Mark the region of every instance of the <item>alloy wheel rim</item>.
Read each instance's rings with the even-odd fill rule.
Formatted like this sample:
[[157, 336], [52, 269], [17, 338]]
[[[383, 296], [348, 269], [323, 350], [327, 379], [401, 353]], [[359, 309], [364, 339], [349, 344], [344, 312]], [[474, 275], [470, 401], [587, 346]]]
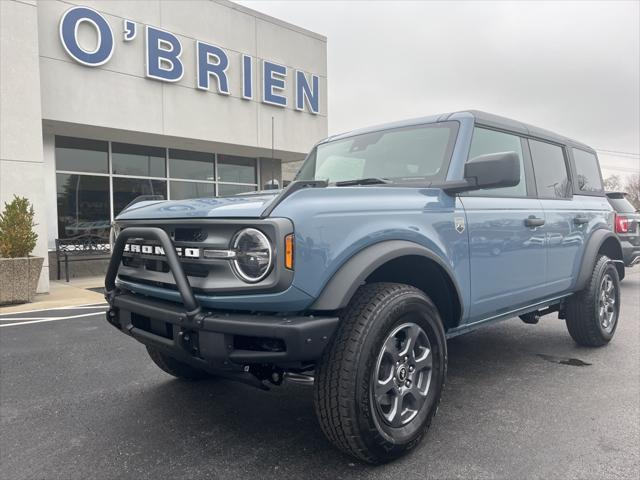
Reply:
[[433, 364], [431, 344], [424, 330], [417, 323], [409, 322], [396, 327], [386, 338], [379, 352], [371, 384], [371, 396], [379, 417], [388, 425], [395, 428], [405, 426], [416, 417], [425, 403], [431, 383]]
[[609, 274], [606, 274], [601, 281], [600, 290], [598, 298], [598, 311], [599, 321], [601, 326], [605, 332], [609, 333], [612, 331], [616, 321], [616, 311], [617, 307], [616, 290], [613, 280]]

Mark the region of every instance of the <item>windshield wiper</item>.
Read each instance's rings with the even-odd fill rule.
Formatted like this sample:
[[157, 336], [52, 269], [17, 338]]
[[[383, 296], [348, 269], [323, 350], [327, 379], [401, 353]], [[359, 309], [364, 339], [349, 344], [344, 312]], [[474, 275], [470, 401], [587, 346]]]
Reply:
[[352, 180], [348, 180], [336, 182], [335, 183], [336, 186], [343, 186], [362, 185], [385, 184], [393, 183], [392, 181], [386, 178], [378, 177], [367, 177], [369, 178], [364, 178]]

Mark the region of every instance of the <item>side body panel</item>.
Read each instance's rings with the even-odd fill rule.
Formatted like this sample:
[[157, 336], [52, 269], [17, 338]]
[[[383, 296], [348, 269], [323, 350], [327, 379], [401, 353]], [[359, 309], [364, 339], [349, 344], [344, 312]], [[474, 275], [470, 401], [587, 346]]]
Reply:
[[572, 281], [569, 289], [574, 291], [583, 263], [584, 256], [589, 254], [586, 250], [587, 245], [597, 231], [602, 230], [612, 231], [612, 227], [615, 213], [607, 200], [605, 196], [578, 195], [574, 195], [574, 200], [580, 204], [582, 215], [587, 216], [588, 222], [583, 226], [584, 234], [584, 245], [580, 252], [573, 267], [572, 276]]
[[572, 199], [560, 200], [540, 199], [545, 216], [546, 222], [544, 228], [547, 246], [547, 273], [545, 291], [547, 295], [561, 294], [569, 290], [572, 285], [577, 274], [576, 268], [579, 264], [584, 251], [585, 236], [586, 226], [574, 223], [574, 219], [583, 216], [583, 204], [574, 196]]
[[294, 220], [296, 263], [293, 285], [313, 298], [317, 298], [338, 269], [357, 253], [374, 244], [391, 240], [402, 240], [415, 243], [433, 252], [453, 273], [460, 289], [464, 312], [468, 311], [469, 289], [468, 235], [466, 230], [456, 231], [456, 221], [466, 223], [465, 214], [460, 200], [446, 194], [440, 189], [401, 187], [355, 187], [308, 189], [297, 192], [287, 201], [277, 206], [272, 215]]
[[538, 198], [530, 198], [468, 197], [461, 198], [467, 215], [470, 240], [470, 282], [471, 300], [469, 322], [472, 323], [523, 306], [529, 305], [545, 297], [545, 282], [547, 267], [544, 227], [530, 228], [525, 225], [525, 220], [533, 215], [539, 218], [545, 218]]

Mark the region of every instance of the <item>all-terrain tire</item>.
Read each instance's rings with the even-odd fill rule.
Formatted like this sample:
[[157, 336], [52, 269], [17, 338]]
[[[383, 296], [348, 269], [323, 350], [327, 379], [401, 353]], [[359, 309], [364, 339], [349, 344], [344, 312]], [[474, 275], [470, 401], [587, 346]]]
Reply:
[[213, 377], [207, 371], [201, 370], [179, 361], [156, 348], [149, 346], [145, 346], [150, 357], [157, 366], [165, 372], [177, 378], [188, 380], [199, 380]]
[[[408, 452], [420, 442], [430, 425], [439, 403], [446, 373], [447, 355], [445, 333], [437, 308], [423, 292], [411, 286], [394, 283], [374, 283], [361, 286], [341, 316], [341, 323], [331, 343], [325, 351], [316, 369], [314, 392], [314, 404], [321, 428], [328, 439], [341, 450], [363, 461], [375, 464], [388, 462]], [[381, 349], [386, 345], [390, 335], [406, 324], [408, 317], [428, 338], [432, 355], [431, 375], [424, 402], [413, 419], [400, 428], [393, 428], [382, 421], [371, 392], [376, 381], [373, 377], [381, 358]]]
[[[566, 311], [566, 323], [569, 333], [575, 342], [582, 346], [599, 347], [607, 344], [614, 336], [618, 321], [620, 307], [619, 278], [617, 270], [606, 255], [600, 255], [597, 259], [591, 276], [585, 289], [574, 294], [568, 301]], [[613, 290], [613, 316], [609, 326], [605, 328], [600, 314], [600, 310], [602, 306], [603, 282], [608, 284], [610, 279]]]

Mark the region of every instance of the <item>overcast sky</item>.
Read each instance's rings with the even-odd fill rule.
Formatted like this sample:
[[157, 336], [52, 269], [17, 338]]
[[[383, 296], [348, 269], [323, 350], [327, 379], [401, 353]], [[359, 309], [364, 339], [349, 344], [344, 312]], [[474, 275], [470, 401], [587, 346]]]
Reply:
[[598, 149], [636, 154], [616, 156], [602, 152], [600, 156], [605, 175], [616, 173], [623, 176], [640, 170], [640, 1], [511, 2], [361, 1], [239, 1], [248, 7], [328, 36], [328, 70], [329, 134], [373, 124], [470, 108], [479, 109], [521, 120], [579, 140]]

